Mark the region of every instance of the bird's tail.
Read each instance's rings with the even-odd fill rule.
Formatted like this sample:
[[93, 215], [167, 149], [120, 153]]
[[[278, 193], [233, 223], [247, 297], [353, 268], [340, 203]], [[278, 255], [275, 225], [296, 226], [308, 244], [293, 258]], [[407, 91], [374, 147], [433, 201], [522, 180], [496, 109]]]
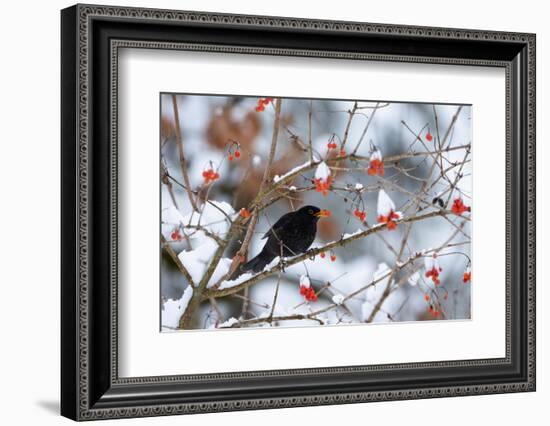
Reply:
[[262, 252], [245, 264], [241, 266], [241, 270], [244, 272], [252, 271], [253, 273], [257, 273], [263, 270], [271, 261], [275, 257], [271, 257]]

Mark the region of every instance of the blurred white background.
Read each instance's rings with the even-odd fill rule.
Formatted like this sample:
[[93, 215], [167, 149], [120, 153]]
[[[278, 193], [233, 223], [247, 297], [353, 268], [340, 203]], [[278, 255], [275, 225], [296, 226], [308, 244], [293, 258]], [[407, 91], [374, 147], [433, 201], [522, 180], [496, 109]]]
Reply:
[[[2, 62], [0, 85], [0, 139], [1, 143], [0, 166], [2, 211], [1, 220], [0, 314], [3, 336], [0, 366], [2, 408], [0, 415], [3, 424], [69, 424], [69, 420], [58, 417], [59, 385], [59, 32], [59, 9], [71, 5], [68, 1], [54, 0], [47, 2], [30, 1], [3, 3], [1, 32]], [[276, 2], [256, 2], [248, 0], [160, 0], [103, 1], [107, 4], [361, 21], [533, 32], [537, 32], [538, 157], [538, 204], [543, 213], [550, 204], [543, 194], [550, 183], [549, 172], [543, 161], [550, 156], [548, 144], [542, 143], [550, 136], [542, 118], [550, 114], [548, 86], [550, 30], [544, 1], [527, 0], [522, 2], [502, 1], [481, 2], [470, 0], [445, 5], [439, 1], [360, 2], [349, 0], [334, 2], [280, 0]], [[318, 425], [331, 425], [346, 419], [367, 424], [393, 424], [422, 425], [433, 423], [452, 425], [476, 424], [483, 419], [499, 425], [544, 424], [544, 405], [550, 398], [550, 370], [547, 363], [550, 319], [545, 306], [550, 300], [545, 283], [548, 273], [539, 266], [538, 283], [538, 393], [442, 399], [205, 415], [199, 416], [110, 421], [101, 424], [170, 424], [203, 425], [218, 424], [263, 425], [314, 422]], [[549, 258], [549, 231], [544, 215], [538, 214], [538, 264]]]

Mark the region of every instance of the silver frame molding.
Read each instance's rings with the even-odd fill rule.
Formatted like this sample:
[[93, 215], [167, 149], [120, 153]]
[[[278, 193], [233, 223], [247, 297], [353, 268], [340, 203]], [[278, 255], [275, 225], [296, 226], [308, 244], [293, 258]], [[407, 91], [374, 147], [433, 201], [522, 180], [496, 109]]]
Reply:
[[[85, 420], [350, 403], [528, 391], [535, 391], [535, 37], [531, 34], [346, 22], [103, 6], [79, 5], [62, 11], [62, 161], [63, 167], [62, 198], [63, 220], [62, 243], [62, 414], [76, 420]], [[179, 50], [330, 58], [334, 59], [405, 62], [500, 67], [506, 69], [506, 236], [506, 358], [422, 363], [191, 375], [118, 378], [117, 275], [117, 214], [118, 192], [117, 175], [118, 53], [121, 48]], [[442, 42], [458, 46], [479, 45], [481, 50], [503, 45], [501, 57], [451, 57], [434, 55], [347, 51], [341, 49], [323, 50], [315, 48], [246, 45], [247, 31], [261, 31], [272, 34], [317, 35], [354, 39], [371, 36], [377, 46], [384, 46], [384, 40], [410, 40], [411, 46], [420, 41], [428, 47]], [[190, 35], [209, 29], [235, 31], [239, 44], [224, 44], [198, 40], [182, 41], [171, 38], [170, 29], [156, 41], [133, 37], [140, 34], [116, 25], [134, 23], [155, 31], [159, 28], [190, 28]], [[511, 368], [518, 373], [510, 379], [484, 380], [466, 385], [448, 384], [448, 372], [480, 368]], [[249, 381], [263, 391], [219, 397], [207, 386], [230, 381]], [[399, 385], [376, 389], [374, 382], [363, 386], [376, 390], [359, 390], [359, 381], [376, 374], [395, 375], [397, 383], [409, 377], [408, 386]], [[282, 384], [286, 379], [303, 380], [309, 378], [326, 382], [325, 391], [285, 391]], [[416, 386], [414, 377], [424, 371], [442, 379], [440, 384]], [[330, 392], [329, 381], [346, 376], [347, 385]], [[107, 258], [95, 254], [99, 243], [105, 250]], [[522, 252], [521, 263], [513, 264], [512, 257]], [[108, 173], [100, 180], [98, 164]], [[166, 397], [172, 389], [180, 396], [173, 399]], [[97, 103], [103, 96], [109, 103], [104, 107]], [[95, 234], [104, 227], [109, 236]], [[107, 118], [108, 123], [99, 124], [99, 116]], [[138, 388], [150, 397], [138, 396]], [[518, 56], [506, 53], [520, 49]], [[108, 188], [104, 199], [100, 188]], [[97, 219], [96, 211], [102, 211], [102, 219]]]

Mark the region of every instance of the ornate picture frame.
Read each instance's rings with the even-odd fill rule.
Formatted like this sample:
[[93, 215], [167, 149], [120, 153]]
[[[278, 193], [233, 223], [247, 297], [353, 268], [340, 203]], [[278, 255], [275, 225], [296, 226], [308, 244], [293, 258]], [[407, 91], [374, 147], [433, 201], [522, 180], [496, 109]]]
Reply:
[[[61, 300], [62, 337], [61, 414], [75, 420], [84, 420], [256, 409], [531, 391], [535, 390], [535, 34], [345, 22], [87, 5], [76, 5], [61, 12], [62, 86], [62, 155], [62, 267]], [[118, 228], [117, 120], [118, 114], [118, 53], [121, 48], [181, 50], [375, 61], [495, 67], [506, 70], [506, 354], [504, 358], [277, 370], [145, 377], [119, 377], [117, 296]]]

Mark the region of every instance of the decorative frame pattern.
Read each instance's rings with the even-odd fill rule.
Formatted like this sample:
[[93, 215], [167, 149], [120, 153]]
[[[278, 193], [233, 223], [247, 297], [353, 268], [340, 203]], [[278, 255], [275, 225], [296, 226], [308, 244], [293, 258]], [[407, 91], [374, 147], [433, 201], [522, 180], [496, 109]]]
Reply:
[[[77, 420], [176, 414], [314, 405], [527, 391], [535, 390], [535, 36], [531, 34], [314, 20], [82, 5], [77, 5], [62, 12], [63, 93], [63, 141], [63, 213], [70, 223], [63, 221], [62, 244], [63, 269], [62, 274], [62, 414]], [[506, 71], [507, 172], [506, 177], [507, 214], [506, 309], [506, 358], [497, 359], [386, 365], [181, 376], [170, 376], [120, 379], [117, 373], [117, 148], [117, 122], [118, 49], [123, 47], [209, 51], [246, 54], [291, 55], [345, 59], [437, 63], [504, 67]], [[163, 397], [162, 387], [188, 384], [208, 393], [203, 387], [232, 379], [262, 380], [313, 375], [327, 380], [332, 376], [352, 375], [382, 372], [395, 374], [410, 370], [441, 370], [436, 376], [453, 367], [512, 367], [518, 379], [501, 382], [481, 382], [470, 385], [448, 385], [444, 383], [420, 388], [400, 387], [384, 390], [354, 390], [308, 394], [275, 392], [265, 397], [207, 397], [195, 399], [186, 395], [176, 401]], [[359, 52], [310, 48], [232, 45], [164, 39], [159, 41], [132, 39], [133, 34], [120, 38], [110, 35], [107, 46], [100, 34], [104, 29], [94, 27], [94, 22], [109, 23], [108, 32], [118, 33], [116, 23], [134, 22], [155, 28], [170, 25], [282, 31], [290, 34], [314, 32], [327, 35], [373, 36], [381, 52]], [[383, 53], [385, 40], [397, 39], [428, 44], [441, 40], [457, 44], [479, 43], [480, 49], [485, 46], [503, 46], [499, 56], [486, 58], [483, 54], [471, 57]], [[105, 129], [93, 123], [95, 115], [106, 116], [95, 101], [103, 96], [108, 98], [108, 125]], [[93, 246], [109, 247], [109, 265], [102, 263], [100, 273]], [[97, 182], [97, 158], [107, 159], [102, 170], [108, 170], [108, 182]], [[101, 132], [110, 138], [109, 147], [98, 147], [93, 142]], [[519, 250], [524, 250], [520, 266], [512, 265], [510, 256]], [[109, 227], [108, 239], [93, 233], [104, 225]], [[103, 199], [94, 188], [101, 186], [110, 188], [107, 198]], [[140, 398], [134, 393], [138, 387], [141, 393], [150, 392], [151, 398]], [[512, 307], [512, 302], [521, 297], [521, 310]], [[524, 356], [524, 362], [518, 365], [516, 349]], [[511, 213], [517, 203], [521, 208], [519, 216]], [[109, 309], [99, 310], [96, 303], [108, 304]], [[110, 60], [104, 61], [97, 55], [100, 50]], [[98, 283], [97, 275], [110, 278]], [[512, 141], [516, 139], [521, 146], [512, 147]], [[95, 212], [100, 210], [102, 219], [96, 219]], [[101, 342], [96, 349], [92, 343]]]

